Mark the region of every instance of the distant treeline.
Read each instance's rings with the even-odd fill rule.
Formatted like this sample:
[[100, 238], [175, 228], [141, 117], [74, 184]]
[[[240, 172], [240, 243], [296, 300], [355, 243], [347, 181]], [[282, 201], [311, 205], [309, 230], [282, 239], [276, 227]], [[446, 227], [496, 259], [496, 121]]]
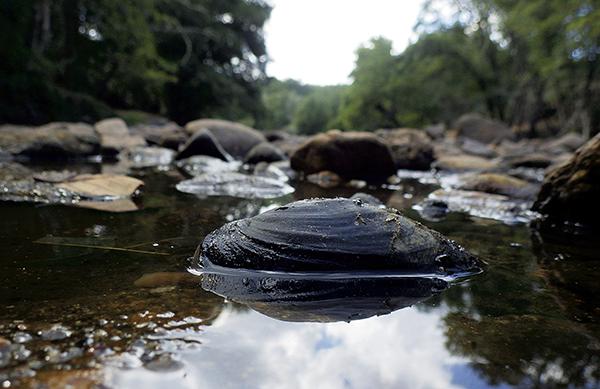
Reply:
[[305, 87], [291, 81], [282, 82], [276, 81], [263, 90], [263, 100], [268, 113], [265, 126], [278, 127], [284, 124], [300, 132], [309, 133], [326, 128], [373, 130], [377, 128], [414, 127], [441, 122], [449, 124], [462, 113], [476, 111], [514, 126], [525, 136], [547, 135], [572, 130], [588, 135], [600, 131], [600, 2], [587, 0], [471, 0], [455, 1], [431, 0], [426, 2], [417, 25], [418, 39], [400, 54], [393, 54], [391, 42], [382, 38], [373, 39], [369, 44], [358, 49], [355, 69], [352, 73], [353, 83], [347, 87]]
[[302, 133], [313, 133], [331, 128], [369, 130], [385, 127], [413, 127], [442, 122], [449, 124], [461, 114], [476, 111], [514, 126], [526, 137], [572, 130], [588, 135], [600, 130], [600, 2], [596, 0], [427, 0], [415, 29], [419, 37], [401, 53], [393, 53], [391, 42], [378, 37], [358, 50], [352, 85], [319, 87], [267, 78], [264, 70], [268, 61], [262, 29], [272, 9], [262, 0], [2, 0], [0, 19], [0, 122], [39, 123], [54, 120], [92, 120], [114, 114], [113, 110], [139, 110], [160, 114], [182, 123], [198, 117], [216, 117], [240, 121], [265, 129], [287, 129]]

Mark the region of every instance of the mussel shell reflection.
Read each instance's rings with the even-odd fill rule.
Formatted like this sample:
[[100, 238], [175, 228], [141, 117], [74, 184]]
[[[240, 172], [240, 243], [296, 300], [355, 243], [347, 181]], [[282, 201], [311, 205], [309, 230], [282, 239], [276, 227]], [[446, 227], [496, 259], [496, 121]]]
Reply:
[[255, 272], [243, 272], [243, 274], [217, 273], [204, 273], [202, 279], [202, 288], [249, 307], [270, 317], [284, 321], [303, 322], [325, 322], [348, 321], [367, 318], [372, 316], [388, 314], [396, 310], [410, 306], [440, 292], [448, 287], [448, 283], [440, 278], [417, 277], [399, 277], [333, 278], [319, 277], [309, 278], [298, 276], [278, 275]]

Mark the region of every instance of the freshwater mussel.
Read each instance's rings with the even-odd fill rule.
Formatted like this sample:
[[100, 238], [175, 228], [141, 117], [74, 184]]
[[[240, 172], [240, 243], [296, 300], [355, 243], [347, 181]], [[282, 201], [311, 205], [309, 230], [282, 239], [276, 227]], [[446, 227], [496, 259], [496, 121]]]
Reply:
[[197, 251], [196, 257], [202, 264], [202, 287], [236, 302], [245, 304], [257, 311], [277, 319], [289, 321], [314, 321], [323, 322], [356, 320], [389, 313], [426, 299], [446, 289], [450, 282], [479, 271], [481, 262], [456, 243], [391, 209], [386, 208], [374, 198], [362, 196], [349, 199], [313, 199], [294, 202], [253, 217], [231, 222], [208, 235]]
[[313, 199], [294, 202], [253, 217], [228, 223], [207, 236], [197, 252], [197, 256], [207, 270], [214, 266], [232, 269], [250, 269], [262, 271], [301, 272], [345, 272], [368, 271], [415, 275], [421, 273], [437, 275], [466, 274], [479, 271], [480, 261], [454, 242], [417, 222], [403, 216], [396, 210], [370, 204], [358, 199], [335, 198], [331, 199]]

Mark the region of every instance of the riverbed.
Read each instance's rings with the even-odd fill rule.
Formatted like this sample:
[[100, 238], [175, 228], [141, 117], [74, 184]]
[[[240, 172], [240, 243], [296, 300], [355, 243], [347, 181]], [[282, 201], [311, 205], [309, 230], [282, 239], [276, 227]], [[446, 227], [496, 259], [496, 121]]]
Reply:
[[[146, 182], [137, 212], [111, 213], [58, 205], [0, 202], [2, 244], [0, 254], [0, 387], [62, 387], [66, 385], [151, 388], [178, 387], [249, 387], [328, 387], [486, 388], [533, 387], [594, 388], [600, 386], [600, 288], [596, 277], [600, 275], [599, 242], [593, 238], [538, 231], [527, 219], [490, 218], [451, 209], [445, 217], [424, 219], [413, 207], [441, 185], [427, 176], [405, 174], [401, 181], [385, 188], [351, 187], [324, 189], [311, 183], [292, 181], [295, 193], [267, 200], [196, 196], [178, 192], [174, 187], [182, 178], [170, 169], [139, 169], [129, 174]], [[229, 221], [247, 217], [295, 200], [316, 197], [350, 196], [359, 191], [374, 195], [388, 205], [457, 241], [487, 263], [485, 271], [415, 304], [384, 315], [322, 323], [297, 314], [292, 322], [273, 307], [266, 312], [204, 290], [200, 266], [190, 258], [205, 235]], [[99, 164], [86, 164], [81, 171], [98, 172], [108, 167]]]

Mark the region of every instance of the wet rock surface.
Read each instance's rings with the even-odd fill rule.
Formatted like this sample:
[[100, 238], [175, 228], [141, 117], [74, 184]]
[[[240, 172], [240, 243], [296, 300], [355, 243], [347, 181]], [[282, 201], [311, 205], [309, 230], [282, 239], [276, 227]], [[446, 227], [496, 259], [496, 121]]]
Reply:
[[485, 173], [487, 174], [481, 174], [469, 175], [462, 180], [464, 180], [457, 189], [483, 192], [508, 196], [513, 198], [528, 199], [532, 199], [536, 194], [538, 187], [522, 179], [517, 178], [504, 174]]
[[112, 212], [125, 212], [137, 210], [137, 206], [132, 200], [139, 188], [143, 185], [143, 181], [131, 177], [115, 175], [92, 174], [76, 175], [72, 172], [64, 171], [60, 172], [49, 172], [16, 180], [0, 181], [0, 201], [25, 202], [68, 205]]
[[536, 201], [532, 208], [554, 220], [582, 223], [596, 228], [600, 226], [597, 213], [592, 211], [598, 208], [597, 203], [600, 198], [600, 133], [579, 149], [570, 160], [554, 169], [546, 176]]
[[455, 122], [453, 127], [457, 130], [459, 136], [470, 138], [483, 143], [493, 143], [505, 139], [509, 139], [513, 137], [512, 131], [503, 123], [488, 119], [479, 114], [472, 113], [463, 115]]
[[435, 159], [430, 137], [422, 130], [403, 128], [399, 129], [386, 129], [376, 131], [376, 134], [383, 138], [389, 146], [395, 165], [397, 169], [422, 170], [428, 170], [431, 164]]
[[276, 147], [270, 143], [266, 142], [262, 142], [252, 148], [244, 158], [244, 162], [250, 164], [256, 164], [262, 162], [275, 162], [284, 160], [286, 157], [283, 152]]
[[243, 160], [250, 150], [259, 143], [267, 141], [263, 134], [252, 128], [239, 123], [232, 122], [224, 120], [212, 119], [199, 119], [186, 124], [185, 128], [190, 134], [194, 134], [199, 130], [204, 129], [210, 132], [218, 142], [224, 150], [234, 158], [238, 160]]
[[294, 202], [256, 216], [227, 224], [207, 236], [201, 246], [201, 259], [206, 266], [215, 265], [231, 268], [286, 271], [322, 271], [345, 270], [349, 271], [368, 270], [447, 272], [465, 272], [477, 270], [479, 261], [455, 243], [435, 232], [403, 216], [396, 211], [366, 204], [359, 199], [339, 199], [317, 199]]
[[211, 132], [205, 129], [198, 129], [183, 146], [182, 145], [176, 158], [177, 160], [188, 158], [197, 155], [203, 155], [218, 158], [227, 161], [234, 159], [223, 147]]
[[434, 165], [436, 169], [445, 171], [454, 172], [477, 171], [489, 171], [494, 170], [499, 166], [495, 161], [476, 156], [462, 154], [464, 155], [445, 155], [438, 158]]
[[[508, 224], [526, 223], [536, 218], [537, 214], [530, 211], [531, 202], [518, 199], [512, 199], [506, 196], [476, 191], [469, 191], [454, 189], [439, 189], [428, 195], [427, 200], [436, 204], [444, 203], [448, 206], [445, 212], [458, 212], [465, 213], [480, 218], [498, 220]], [[420, 212], [427, 211], [428, 203], [420, 204]], [[441, 213], [436, 213], [433, 217], [438, 220], [445, 215]]]
[[216, 174], [217, 173], [238, 171], [240, 163], [235, 161], [227, 162], [221, 159], [203, 155], [198, 155], [177, 161], [176, 165], [180, 169], [187, 175], [193, 177], [208, 173]]
[[163, 166], [169, 166], [173, 161], [175, 156], [175, 152], [169, 148], [157, 147], [136, 147], [127, 151], [127, 157], [133, 168], [143, 168]]
[[170, 122], [163, 124], [155, 124], [137, 125], [130, 128], [130, 132], [134, 135], [139, 135], [143, 137], [148, 144], [171, 149], [176, 150], [188, 140], [189, 134], [185, 132], [183, 128], [172, 122]]
[[100, 138], [92, 126], [81, 123], [66, 123], [56, 122], [37, 127], [28, 127], [9, 125], [0, 126], [0, 150], [11, 155], [42, 159], [52, 159], [84, 157], [99, 154], [101, 147]]
[[125, 150], [137, 147], [142, 147], [146, 145], [146, 141], [142, 136], [130, 134], [127, 124], [121, 118], [112, 118], [99, 121], [94, 125], [96, 132], [100, 135], [101, 143], [101, 153], [109, 156], [116, 155], [123, 150]]
[[227, 196], [245, 198], [274, 198], [283, 196], [291, 193], [295, 190], [282, 180], [255, 175], [251, 175], [234, 172], [222, 172], [220, 173], [209, 173], [201, 174], [189, 180], [184, 180], [176, 185], [177, 190], [184, 193], [193, 194], [200, 196]]
[[310, 174], [328, 170], [333, 172], [346, 179], [361, 179], [369, 181], [383, 181], [395, 173], [396, 168], [388, 147], [375, 134], [360, 132], [341, 132], [331, 131], [327, 133], [317, 135], [311, 138], [291, 156], [291, 167], [295, 170]]

